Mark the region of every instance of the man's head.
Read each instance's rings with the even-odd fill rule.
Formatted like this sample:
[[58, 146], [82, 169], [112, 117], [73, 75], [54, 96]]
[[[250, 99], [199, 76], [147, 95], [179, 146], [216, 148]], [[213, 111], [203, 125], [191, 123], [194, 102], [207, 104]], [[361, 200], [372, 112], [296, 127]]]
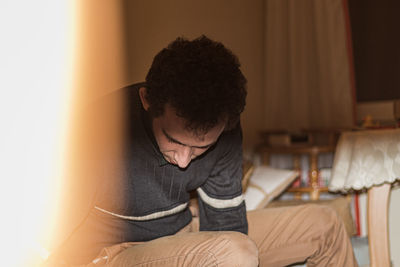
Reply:
[[184, 168], [189, 164], [190, 160], [203, 153], [216, 142], [222, 131], [232, 129], [237, 125], [240, 115], [244, 108], [246, 95], [246, 80], [240, 70], [240, 64], [237, 58], [219, 42], [215, 42], [203, 36], [192, 41], [181, 38], [177, 39], [156, 55], [146, 78], [147, 88], [142, 88], [140, 92], [144, 108], [149, 111], [153, 121], [153, 131], [160, 149], [167, 161]]

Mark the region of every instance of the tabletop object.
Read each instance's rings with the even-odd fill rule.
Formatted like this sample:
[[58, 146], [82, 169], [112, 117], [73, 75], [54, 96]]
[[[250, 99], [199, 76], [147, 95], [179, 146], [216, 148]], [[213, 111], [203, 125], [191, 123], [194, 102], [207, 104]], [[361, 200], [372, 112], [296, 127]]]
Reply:
[[370, 257], [370, 267], [390, 267], [390, 257], [388, 227], [388, 202], [391, 184], [400, 179], [400, 129], [380, 129], [378, 130], [371, 130], [348, 132], [344, 132], [341, 136], [337, 145], [329, 188], [330, 191], [337, 191], [348, 192], [354, 190], [368, 189], [368, 233]]

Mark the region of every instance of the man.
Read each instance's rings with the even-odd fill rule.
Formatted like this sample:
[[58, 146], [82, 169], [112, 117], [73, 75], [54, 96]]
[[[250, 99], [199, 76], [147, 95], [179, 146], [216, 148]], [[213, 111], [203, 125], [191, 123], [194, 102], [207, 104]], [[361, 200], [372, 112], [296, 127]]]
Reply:
[[[60, 262], [73, 265], [146, 266], [283, 266], [308, 260], [308, 266], [357, 266], [347, 235], [341, 222], [332, 210], [316, 206], [307, 206], [262, 210], [247, 213], [242, 195], [241, 181], [242, 171], [242, 137], [239, 118], [245, 106], [246, 80], [241, 71], [237, 58], [221, 44], [203, 36], [192, 41], [180, 37], [156, 55], [144, 83], [129, 86], [103, 98], [82, 126], [92, 128], [80, 144], [84, 148], [78, 164], [74, 165], [75, 176], [86, 179], [86, 186], [78, 186], [87, 190], [78, 197], [83, 216], [53, 255], [50, 262]], [[199, 204], [199, 217], [194, 219], [188, 207], [190, 193], [197, 191]], [[83, 168], [78, 167], [86, 164], [91, 167]]]

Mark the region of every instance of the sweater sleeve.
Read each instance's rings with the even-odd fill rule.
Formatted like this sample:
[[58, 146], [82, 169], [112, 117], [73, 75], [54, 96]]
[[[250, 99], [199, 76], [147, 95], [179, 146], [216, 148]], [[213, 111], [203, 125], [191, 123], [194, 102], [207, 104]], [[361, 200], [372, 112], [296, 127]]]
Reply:
[[220, 138], [218, 144], [220, 152], [219, 157], [210, 175], [205, 183], [197, 189], [199, 198], [200, 231], [237, 231], [247, 234], [248, 228], [245, 204], [243, 199], [241, 182], [242, 176], [242, 134], [240, 125], [233, 130], [225, 133]]

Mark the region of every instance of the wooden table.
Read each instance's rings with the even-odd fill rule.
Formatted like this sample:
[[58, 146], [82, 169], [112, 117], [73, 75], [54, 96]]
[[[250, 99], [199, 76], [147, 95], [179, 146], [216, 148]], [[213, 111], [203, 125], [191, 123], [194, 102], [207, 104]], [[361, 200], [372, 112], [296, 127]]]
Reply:
[[321, 187], [319, 183], [318, 156], [323, 153], [331, 153], [335, 151], [335, 145], [318, 145], [300, 144], [302, 145], [278, 146], [260, 145], [257, 150], [261, 157], [262, 164], [269, 165], [269, 159], [271, 154], [284, 154], [293, 155], [294, 159], [294, 170], [300, 170], [300, 155], [309, 155], [310, 169], [310, 185], [306, 187], [292, 187], [288, 189], [288, 192], [292, 192], [296, 194], [298, 198], [302, 193], [306, 193], [310, 194], [311, 200], [318, 200], [321, 192], [327, 192], [329, 188], [325, 187]]
[[339, 140], [336, 150], [330, 185], [329, 189], [333, 191], [340, 191], [344, 192], [354, 190], [368, 189], [368, 212], [367, 216], [368, 222], [368, 234], [370, 258], [370, 267], [390, 267], [390, 258], [388, 224], [388, 202], [391, 184], [400, 179], [400, 129], [385, 129], [383, 130], [369, 130], [343, 133]]

